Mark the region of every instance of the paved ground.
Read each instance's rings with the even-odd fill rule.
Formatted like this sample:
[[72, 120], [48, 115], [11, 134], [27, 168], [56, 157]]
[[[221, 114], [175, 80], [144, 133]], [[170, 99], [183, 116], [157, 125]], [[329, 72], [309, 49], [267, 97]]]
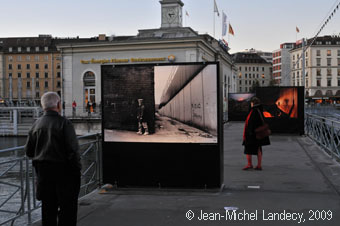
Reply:
[[[241, 145], [242, 123], [228, 123], [225, 127], [225, 141], [224, 178], [225, 188], [221, 191], [163, 191], [159, 190], [119, 191], [111, 191], [105, 194], [99, 194], [97, 191], [81, 200], [78, 221], [79, 226], [107, 226], [111, 225], [128, 226], [138, 226], [143, 225], [149, 226], [214, 225], [303, 225], [332, 226], [339, 225], [340, 219], [340, 165], [323, 153], [308, 137], [277, 135], [271, 137], [272, 145], [264, 148], [263, 171], [241, 171], [246, 162]], [[193, 211], [188, 216], [193, 217], [192, 221], [187, 219], [186, 214], [189, 210]], [[228, 211], [226, 216], [225, 207], [238, 211]]]
[[155, 128], [155, 133], [150, 134], [147, 136], [143, 136], [136, 134], [137, 131], [112, 130], [104, 129], [104, 140], [110, 142], [108, 141], [129, 142], [154, 142], [183, 143], [187, 142], [192, 143], [217, 143], [217, 137], [213, 135], [191, 126], [176, 120], [170, 118], [165, 116], [160, 116], [156, 113]]

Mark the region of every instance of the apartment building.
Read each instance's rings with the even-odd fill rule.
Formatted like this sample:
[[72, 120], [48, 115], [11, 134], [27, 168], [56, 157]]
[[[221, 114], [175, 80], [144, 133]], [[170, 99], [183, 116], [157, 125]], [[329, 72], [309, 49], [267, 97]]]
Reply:
[[43, 94], [48, 91], [53, 91], [61, 94], [62, 85], [61, 66], [61, 52], [56, 48], [57, 44], [87, 41], [92, 39], [66, 38], [54, 38], [50, 35], [40, 35], [37, 37], [26, 37], [0, 38], [0, 52], [2, 48], [2, 58], [0, 54], [0, 66], [0, 99], [4, 100], [10, 105], [28, 104], [31, 105], [37, 104]]
[[[4, 80], [3, 65], [4, 61], [3, 60], [3, 52], [2, 47], [0, 44], [0, 104], [5, 101], [3, 99], [4, 88]], [[1, 40], [0, 43], [1, 44]]]
[[259, 50], [257, 50], [253, 48], [249, 49], [246, 49], [245, 52], [248, 53], [246, 52], [251, 53], [255, 53], [264, 59], [269, 63], [273, 63], [273, 57], [272, 52], [267, 52]]
[[236, 80], [237, 88], [237, 92], [252, 92], [255, 86], [266, 86], [270, 85], [272, 77], [272, 64], [268, 62], [256, 53], [244, 52], [241, 52], [233, 54], [233, 58], [235, 66], [238, 69], [237, 74], [237, 82]]
[[[305, 83], [303, 83], [302, 64], [302, 43], [298, 45], [290, 51], [291, 55], [291, 64], [292, 70], [291, 85], [298, 86], [305, 84], [306, 93], [306, 97], [317, 102], [331, 102], [338, 101], [340, 97], [340, 37], [336, 36], [325, 36], [317, 38], [310, 48], [307, 49], [305, 53]], [[307, 46], [312, 42], [312, 39], [307, 39]]]
[[289, 51], [295, 47], [295, 43], [284, 43], [280, 45], [280, 49], [275, 50], [272, 54], [273, 60], [273, 77], [274, 83], [275, 85], [284, 86], [290, 86], [291, 74], [291, 66], [290, 68], [291, 63], [290, 59], [290, 55]]
[[60, 53], [58, 52], [51, 36], [47, 35], [41, 35], [38, 37], [2, 38], [0, 39], [3, 50], [3, 73], [4, 75], [2, 79], [3, 83], [1, 97], [13, 104], [24, 102], [33, 102], [40, 99], [42, 94], [47, 91], [54, 91], [60, 93], [61, 87], [61, 76]]

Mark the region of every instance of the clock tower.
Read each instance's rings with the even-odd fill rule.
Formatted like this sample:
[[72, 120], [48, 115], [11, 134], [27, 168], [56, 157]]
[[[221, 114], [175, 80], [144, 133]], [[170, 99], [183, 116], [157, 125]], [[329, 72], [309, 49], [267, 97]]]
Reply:
[[184, 4], [181, 0], [162, 0], [160, 1], [161, 5], [161, 16], [162, 14], [161, 23], [161, 28], [169, 28], [182, 27], [182, 8]]

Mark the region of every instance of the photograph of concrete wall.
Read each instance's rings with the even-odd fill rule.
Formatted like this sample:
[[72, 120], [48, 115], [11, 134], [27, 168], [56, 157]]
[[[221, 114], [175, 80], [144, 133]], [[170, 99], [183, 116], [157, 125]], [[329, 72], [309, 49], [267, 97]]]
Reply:
[[264, 111], [263, 112], [266, 120], [271, 128], [272, 132], [281, 133], [303, 133], [304, 130], [303, 125], [304, 118], [303, 97], [304, 87], [258, 87], [256, 90], [256, 95], [262, 102]]
[[250, 110], [250, 99], [256, 94], [252, 93], [229, 93], [228, 96], [228, 120], [231, 121], [245, 121], [248, 114]]
[[193, 64], [191, 65], [167, 65], [163, 66], [143, 65], [130, 65], [113, 67], [111, 66], [103, 66], [102, 70], [103, 82], [103, 117], [104, 141], [109, 142], [154, 142], [191, 143], [217, 143], [217, 69], [216, 65], [211, 65]]

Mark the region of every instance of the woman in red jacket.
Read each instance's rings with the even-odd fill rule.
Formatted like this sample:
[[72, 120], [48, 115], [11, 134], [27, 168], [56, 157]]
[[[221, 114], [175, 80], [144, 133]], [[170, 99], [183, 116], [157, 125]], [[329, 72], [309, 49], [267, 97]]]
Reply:
[[262, 170], [262, 146], [270, 145], [270, 141], [268, 136], [262, 139], [258, 140], [256, 137], [255, 129], [259, 127], [264, 124], [263, 108], [258, 97], [254, 97], [250, 100], [251, 104], [251, 109], [246, 119], [245, 124], [243, 136], [244, 154], [246, 154], [248, 164], [242, 169], [245, 170], [253, 169], [252, 162], [252, 155], [257, 155], [258, 161], [258, 165], [254, 169], [256, 170]]

